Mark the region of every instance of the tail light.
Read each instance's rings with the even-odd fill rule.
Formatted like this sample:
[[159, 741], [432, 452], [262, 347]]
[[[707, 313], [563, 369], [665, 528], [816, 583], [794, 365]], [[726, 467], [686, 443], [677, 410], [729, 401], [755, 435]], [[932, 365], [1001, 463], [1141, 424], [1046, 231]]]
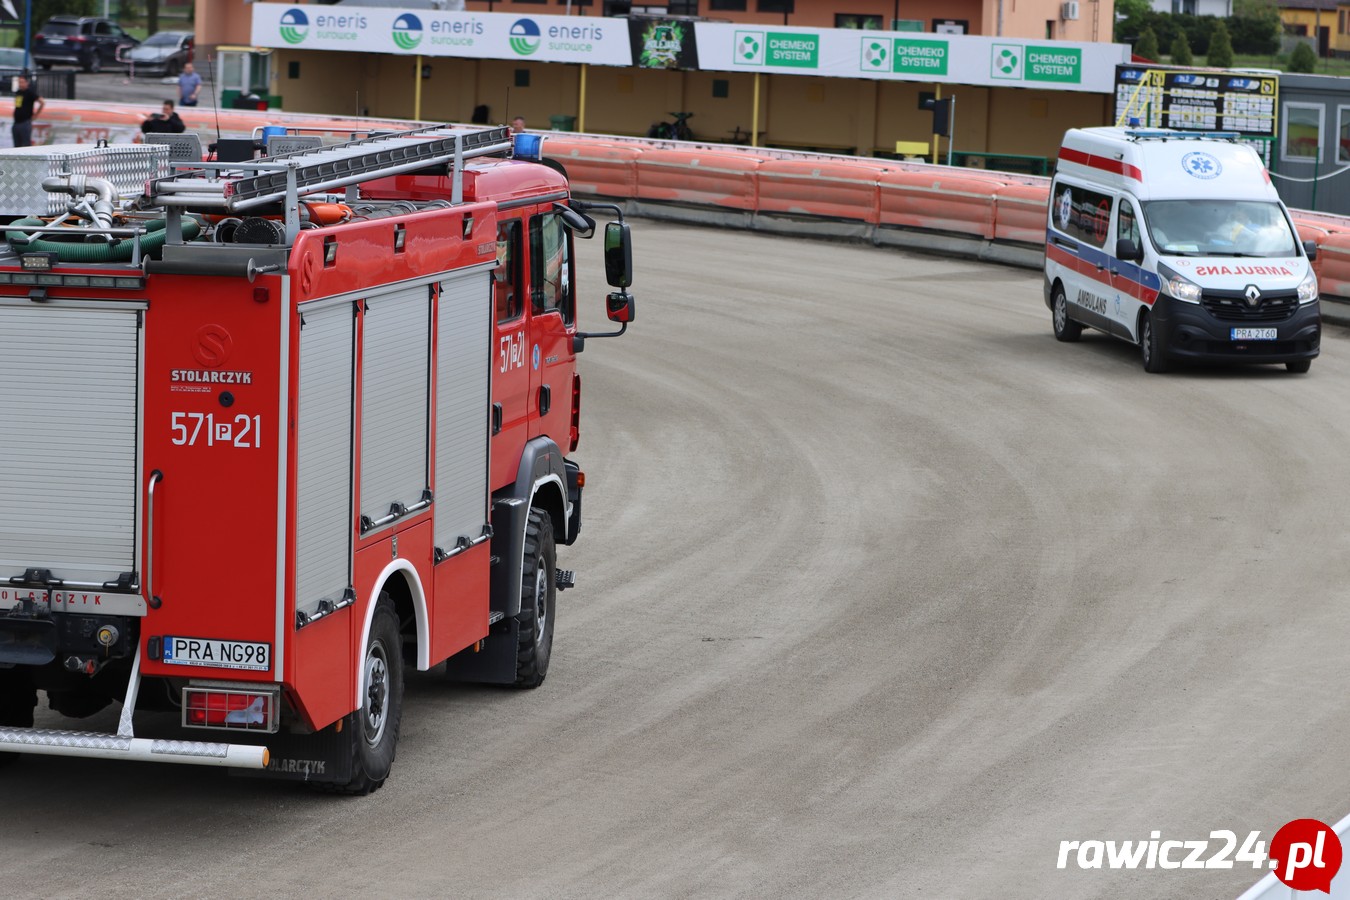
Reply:
[[278, 687], [257, 687], [240, 684], [213, 684], [189, 684], [182, 692], [182, 724], [186, 727], [193, 727], [275, 733], [278, 729], [280, 694]]

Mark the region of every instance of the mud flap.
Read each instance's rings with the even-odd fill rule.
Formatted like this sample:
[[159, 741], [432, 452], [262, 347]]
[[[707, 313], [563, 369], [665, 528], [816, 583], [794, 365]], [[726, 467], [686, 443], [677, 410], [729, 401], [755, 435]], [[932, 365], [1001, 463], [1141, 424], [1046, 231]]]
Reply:
[[342, 731], [334, 725], [312, 734], [276, 733], [256, 742], [269, 748], [269, 762], [265, 769], [231, 769], [230, 774], [239, 777], [322, 783], [348, 784], [351, 780], [354, 755], [353, 741], [355, 732], [351, 722], [351, 715], [341, 719]]
[[457, 681], [498, 684], [514, 684], [517, 676], [517, 663], [519, 632], [519, 623], [514, 617], [499, 622], [483, 643], [482, 649], [475, 653], [472, 646], [451, 657], [446, 663], [446, 675], [448, 679]]
[[58, 647], [58, 638], [55, 623], [50, 619], [7, 616], [0, 618], [0, 665], [8, 666], [17, 665], [38, 666], [47, 664], [55, 658]]

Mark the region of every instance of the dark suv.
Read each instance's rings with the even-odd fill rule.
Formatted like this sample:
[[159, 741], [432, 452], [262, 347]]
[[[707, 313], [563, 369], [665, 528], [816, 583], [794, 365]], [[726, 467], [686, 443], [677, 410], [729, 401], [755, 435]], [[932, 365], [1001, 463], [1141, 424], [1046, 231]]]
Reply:
[[106, 65], [122, 65], [125, 52], [139, 43], [110, 19], [95, 17], [52, 16], [33, 39], [32, 54], [35, 63], [45, 70], [56, 64], [76, 65], [87, 72], [98, 72]]

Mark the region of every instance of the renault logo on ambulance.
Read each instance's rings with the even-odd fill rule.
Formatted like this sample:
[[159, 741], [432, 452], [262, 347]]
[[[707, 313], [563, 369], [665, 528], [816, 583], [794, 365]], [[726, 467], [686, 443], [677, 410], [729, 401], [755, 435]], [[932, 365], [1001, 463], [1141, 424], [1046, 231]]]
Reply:
[[1261, 297], [1261, 292], [1257, 286], [1253, 284], [1246, 287], [1244, 293], [1248, 306], [1253, 308], [1257, 306]]

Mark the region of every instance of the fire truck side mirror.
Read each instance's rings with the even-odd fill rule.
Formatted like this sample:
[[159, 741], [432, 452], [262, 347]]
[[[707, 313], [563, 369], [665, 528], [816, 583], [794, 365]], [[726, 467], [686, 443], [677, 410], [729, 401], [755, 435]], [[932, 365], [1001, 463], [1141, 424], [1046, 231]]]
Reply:
[[[612, 221], [606, 225], [604, 241], [604, 257], [607, 281], [609, 285], [619, 288], [628, 288], [632, 283], [632, 267], [631, 234], [630, 226], [626, 222]], [[611, 313], [610, 318], [616, 321], [629, 321], [626, 319], [618, 319]]]
[[583, 239], [589, 239], [594, 235], [595, 227], [594, 220], [564, 204], [555, 202], [552, 209], [559, 215], [565, 227], [577, 237]]
[[608, 294], [606, 301], [606, 308], [607, 316], [611, 321], [625, 325], [633, 321], [635, 317], [635, 303], [634, 296], [625, 290], [620, 290]]

